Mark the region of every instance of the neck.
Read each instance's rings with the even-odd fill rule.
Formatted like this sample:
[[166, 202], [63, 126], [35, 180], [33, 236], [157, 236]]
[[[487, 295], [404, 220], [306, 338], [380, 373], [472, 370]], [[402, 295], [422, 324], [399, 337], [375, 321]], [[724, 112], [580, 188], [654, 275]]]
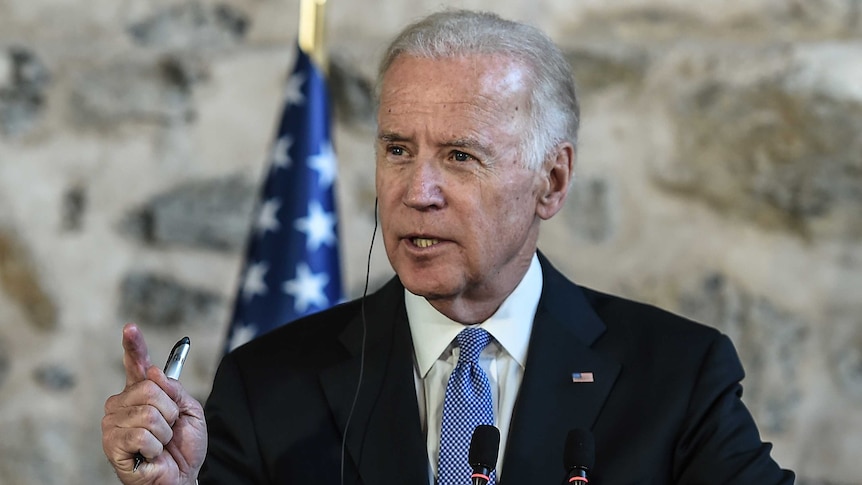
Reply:
[[452, 320], [465, 325], [470, 325], [483, 322], [492, 316], [511, 292], [500, 299], [496, 301], [486, 301], [480, 302], [468, 301], [464, 298], [459, 298], [455, 300], [428, 300], [433, 307], [442, 314]]
[[507, 278], [504, 274], [490, 280], [494, 282], [493, 287], [475, 288], [471, 291], [451, 297], [426, 297], [427, 301], [439, 312], [454, 321], [466, 325], [482, 323], [494, 315], [503, 303], [520, 284], [528, 270], [532, 261], [532, 252], [529, 257], [518, 263]]

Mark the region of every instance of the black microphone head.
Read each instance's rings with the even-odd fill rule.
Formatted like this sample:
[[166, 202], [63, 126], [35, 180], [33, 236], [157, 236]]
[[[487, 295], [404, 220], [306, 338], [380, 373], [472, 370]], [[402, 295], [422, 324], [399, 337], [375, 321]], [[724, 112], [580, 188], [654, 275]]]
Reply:
[[489, 425], [478, 425], [474, 430], [470, 443], [468, 463], [472, 466], [480, 466], [492, 470], [496, 467], [499, 449], [500, 437], [500, 432], [496, 427]]
[[569, 431], [565, 444], [564, 459], [565, 470], [569, 471], [575, 468], [583, 468], [589, 470], [594, 466], [595, 456], [595, 445], [593, 436], [590, 431], [581, 429], [574, 429]]

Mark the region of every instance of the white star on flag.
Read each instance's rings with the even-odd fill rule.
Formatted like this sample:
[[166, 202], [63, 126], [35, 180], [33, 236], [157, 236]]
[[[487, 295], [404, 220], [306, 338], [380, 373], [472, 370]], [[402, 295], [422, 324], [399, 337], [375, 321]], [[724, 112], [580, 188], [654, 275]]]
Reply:
[[337, 169], [336, 164], [336, 158], [330, 141], [325, 141], [321, 146], [321, 151], [316, 155], [308, 157], [308, 166], [318, 172], [319, 176], [319, 185], [324, 188], [329, 188], [332, 184], [335, 178]]
[[289, 154], [289, 151], [294, 142], [293, 138], [289, 135], [285, 135], [279, 138], [278, 138], [273, 148], [271, 156], [272, 158], [272, 171], [281, 168], [287, 168], [291, 165], [292, 161]]
[[263, 295], [267, 293], [267, 288], [264, 277], [268, 270], [268, 263], [261, 261], [250, 265], [246, 270], [242, 290], [243, 297], [247, 302], [257, 295]]
[[252, 340], [257, 334], [257, 327], [253, 324], [245, 324], [242, 322], [237, 322], [232, 333], [230, 338], [229, 349], [232, 350]]
[[322, 245], [334, 246], [336, 242], [335, 226], [337, 223], [337, 218], [333, 213], [324, 211], [321, 205], [318, 201], [311, 201], [308, 206], [308, 216], [297, 219], [294, 223], [294, 228], [306, 234], [307, 238], [306, 246], [309, 251], [316, 251]]
[[302, 93], [301, 88], [306, 78], [305, 74], [301, 73], [295, 73], [288, 78], [285, 89], [285, 102], [288, 107], [291, 105], [299, 105], [305, 102], [305, 98]]
[[280, 223], [277, 217], [277, 213], [281, 207], [281, 200], [277, 198], [273, 198], [264, 202], [260, 209], [259, 216], [255, 228], [259, 236], [265, 235], [267, 231], [277, 232], [280, 228]]
[[313, 274], [306, 263], [299, 263], [296, 268], [296, 275], [295, 279], [284, 282], [282, 289], [284, 292], [294, 297], [295, 301], [294, 306], [296, 312], [303, 313], [312, 305], [321, 308], [328, 306], [329, 302], [323, 290], [329, 281], [329, 275], [324, 272]]

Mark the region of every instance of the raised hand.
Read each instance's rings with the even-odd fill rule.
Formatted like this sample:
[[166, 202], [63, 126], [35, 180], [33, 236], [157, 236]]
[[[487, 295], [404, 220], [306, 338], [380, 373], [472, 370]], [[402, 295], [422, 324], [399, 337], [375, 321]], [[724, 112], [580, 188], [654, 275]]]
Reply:
[[[151, 363], [144, 338], [137, 326], [128, 323], [123, 330], [124, 365], [126, 374], [126, 383], [123, 391], [108, 398], [105, 404], [105, 415], [102, 421], [102, 435], [103, 449], [122, 483], [129, 485], [149, 484], [160, 485], [194, 484], [206, 453], [207, 431], [201, 404], [189, 395], [178, 381], [167, 378], [161, 369]], [[146, 459], [135, 472], [135, 456], [139, 453]]]

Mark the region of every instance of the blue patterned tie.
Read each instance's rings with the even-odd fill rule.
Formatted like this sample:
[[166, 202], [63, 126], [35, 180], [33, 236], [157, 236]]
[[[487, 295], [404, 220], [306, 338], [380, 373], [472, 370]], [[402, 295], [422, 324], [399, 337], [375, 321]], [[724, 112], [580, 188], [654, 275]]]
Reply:
[[[457, 363], [448, 381], [443, 406], [440, 448], [437, 485], [467, 485], [471, 483], [472, 470], [468, 462], [468, 450], [473, 431], [478, 424], [494, 425], [493, 403], [490, 386], [487, 376], [478, 363], [479, 355], [490, 340], [488, 332], [480, 328], [466, 328], [459, 333], [456, 338], [460, 349]], [[488, 485], [494, 485], [496, 480], [494, 472]]]

